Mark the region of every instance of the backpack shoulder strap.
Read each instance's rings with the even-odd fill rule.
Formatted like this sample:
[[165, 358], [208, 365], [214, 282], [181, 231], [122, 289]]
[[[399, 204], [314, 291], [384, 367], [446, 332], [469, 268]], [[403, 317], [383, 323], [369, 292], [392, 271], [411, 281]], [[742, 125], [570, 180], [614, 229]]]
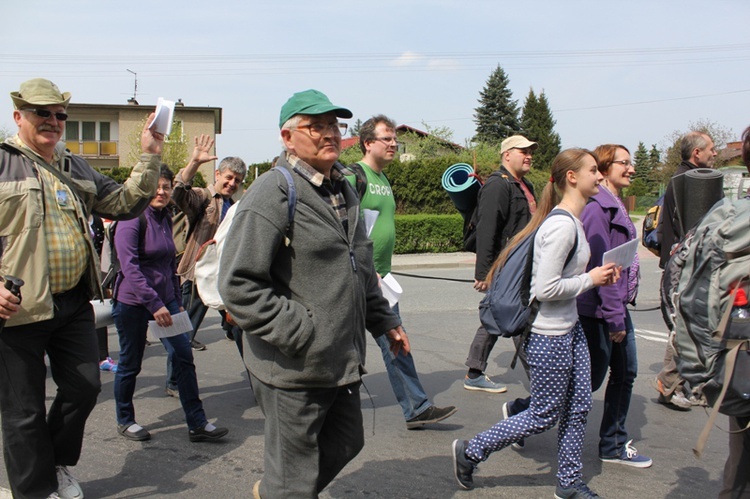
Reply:
[[578, 229], [575, 225], [575, 218], [571, 214], [564, 210], [556, 208], [552, 210], [548, 216], [548, 218], [552, 216], [559, 215], [565, 215], [569, 217], [574, 223], [575, 229], [575, 241], [573, 246], [569, 252], [566, 258], [563, 268], [567, 266], [572, 260], [578, 248]]
[[290, 172], [285, 168], [276, 166], [271, 169], [278, 171], [285, 177], [288, 187], [287, 191], [288, 201], [288, 206], [287, 225], [285, 231], [285, 243], [288, 247], [291, 243], [293, 223], [296, 210], [297, 194], [294, 180]]
[[367, 191], [368, 183], [366, 174], [362, 166], [358, 163], [354, 163], [347, 167], [350, 171], [354, 173], [356, 180], [355, 185], [355, 189], [357, 192], [360, 200], [363, 198]]

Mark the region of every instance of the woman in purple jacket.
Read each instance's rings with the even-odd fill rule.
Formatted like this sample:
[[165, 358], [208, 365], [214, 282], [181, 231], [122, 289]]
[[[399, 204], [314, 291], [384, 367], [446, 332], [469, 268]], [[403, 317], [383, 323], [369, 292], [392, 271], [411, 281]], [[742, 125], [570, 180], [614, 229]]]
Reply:
[[[121, 267], [117, 275], [113, 292], [113, 316], [118, 333], [121, 351], [114, 386], [118, 433], [128, 439], [138, 441], [148, 440], [152, 437], [147, 430], [136, 423], [133, 399], [137, 376], [140, 371], [146, 342], [148, 321], [152, 319], [160, 326], [172, 326], [172, 315], [184, 310], [180, 305], [181, 293], [176, 270], [175, 248], [172, 233], [172, 222], [167, 207], [171, 199], [173, 174], [166, 165], [162, 165], [156, 196], [140, 217], [132, 220], [118, 222], [114, 237], [115, 251]], [[207, 421], [199, 395], [196, 373], [188, 333], [160, 339], [172, 360], [178, 383], [179, 394], [189, 430], [189, 441], [194, 442], [220, 439], [229, 432], [226, 428], [218, 428]]]
[[[626, 305], [635, 302], [639, 277], [639, 264], [637, 254], [634, 262], [628, 269], [623, 269], [620, 281], [611, 286], [595, 288], [580, 295], [577, 299], [579, 318], [587, 339], [591, 360], [592, 393], [601, 386], [609, 369], [610, 374], [605, 393], [603, 417], [600, 427], [599, 455], [602, 462], [617, 463], [644, 469], [652, 465], [652, 459], [637, 453], [625, 428], [625, 424], [637, 371], [637, 358], [634, 327]], [[602, 257], [605, 252], [637, 237], [635, 228], [620, 198], [622, 189], [630, 185], [632, 176], [635, 172], [628, 149], [622, 145], [606, 144], [596, 148], [594, 152], [598, 160], [598, 169], [604, 178], [597, 194], [591, 197], [582, 214], [581, 219], [591, 251], [591, 258], [588, 265], [589, 269], [602, 265]]]

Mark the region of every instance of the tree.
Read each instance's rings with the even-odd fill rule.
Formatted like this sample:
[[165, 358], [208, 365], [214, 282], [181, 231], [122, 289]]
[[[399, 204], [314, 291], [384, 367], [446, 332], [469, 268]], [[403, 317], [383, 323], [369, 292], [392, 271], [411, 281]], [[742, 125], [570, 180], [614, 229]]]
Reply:
[[474, 120], [477, 126], [474, 141], [480, 142], [499, 143], [505, 138], [520, 132], [521, 128], [518, 116], [519, 112], [517, 101], [512, 100], [512, 93], [508, 86], [509, 80], [503, 69], [498, 65], [488, 79], [484, 88], [480, 93], [479, 107], [475, 108]]
[[362, 123], [361, 119], [357, 119], [350, 129], [350, 136], [353, 137], [359, 137], [362, 124]]
[[635, 174], [632, 176], [632, 180], [640, 179], [645, 181], [649, 178], [651, 163], [648, 150], [646, 148], [644, 142], [639, 142], [637, 149], [633, 154], [633, 162], [635, 170]]
[[[187, 139], [182, 132], [182, 127], [178, 121], [174, 121], [170, 133], [165, 139], [162, 151], [162, 162], [167, 164], [172, 170], [176, 172], [181, 168], [185, 166], [190, 156]], [[130, 150], [127, 160], [130, 165], [135, 164], [139, 161], [141, 148], [141, 132], [146, 123], [147, 117], [144, 117], [128, 139]]]
[[539, 169], [548, 170], [561, 148], [561, 138], [553, 129], [556, 122], [553, 118], [549, 103], [543, 91], [537, 97], [531, 88], [524, 105], [521, 121], [521, 129], [524, 136], [530, 140], [537, 142], [539, 146], [534, 155], [533, 166]]

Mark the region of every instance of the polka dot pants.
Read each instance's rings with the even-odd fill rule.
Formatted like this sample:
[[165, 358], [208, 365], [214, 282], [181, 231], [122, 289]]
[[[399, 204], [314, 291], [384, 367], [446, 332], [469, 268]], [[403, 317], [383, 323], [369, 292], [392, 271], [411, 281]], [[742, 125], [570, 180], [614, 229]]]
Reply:
[[476, 462], [485, 461], [490, 454], [524, 438], [544, 432], [558, 424], [558, 481], [561, 486], [566, 487], [582, 476], [582, 466], [581, 457], [586, 425], [586, 417], [592, 406], [590, 360], [586, 339], [581, 326], [577, 323], [569, 333], [561, 336], [548, 336], [531, 333], [525, 345], [529, 366], [531, 401], [529, 409], [500, 422], [470, 440], [466, 452], [467, 457]]

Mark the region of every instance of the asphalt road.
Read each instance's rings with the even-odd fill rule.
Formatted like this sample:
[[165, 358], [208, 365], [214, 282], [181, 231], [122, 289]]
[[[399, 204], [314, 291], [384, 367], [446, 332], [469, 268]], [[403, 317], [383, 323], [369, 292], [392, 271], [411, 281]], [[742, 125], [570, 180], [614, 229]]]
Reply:
[[[508, 393], [494, 395], [463, 390], [464, 360], [478, 323], [476, 308], [480, 296], [467, 283], [397, 276], [404, 290], [401, 311], [424, 387], [437, 405], [455, 405], [460, 409], [451, 419], [423, 430], [407, 431], [401, 411], [391, 390], [378, 347], [370, 338], [362, 399], [366, 439], [365, 449], [320, 496], [324, 498], [550, 498], [554, 496], [556, 461], [556, 429], [527, 440], [525, 450], [518, 452], [509, 448], [492, 455], [475, 476], [476, 490], [461, 491], [452, 475], [450, 444], [454, 438], [468, 439], [500, 419], [502, 402], [528, 393], [523, 369], [509, 370], [513, 347], [510, 340], [499, 341], [490, 359], [488, 375], [508, 385]], [[263, 416], [256, 404], [234, 344], [224, 339], [216, 314], [209, 314], [198, 337], [209, 349], [195, 354], [202, 399], [209, 419], [231, 429], [227, 439], [220, 443], [190, 443], [179, 400], [164, 396], [165, 353], [160, 344], [148, 347], [135, 397], [137, 420], [153, 434], [151, 442], [131, 442], [118, 435], [115, 428], [112, 373], [102, 373], [103, 390], [88, 422], [82, 458], [72, 472], [79, 478], [87, 498], [185, 497], [190, 498], [228, 498], [251, 497], [252, 484], [261, 477], [263, 469]], [[717, 496], [727, 452], [727, 436], [715, 428], [702, 459], [696, 460], [691, 450], [708, 416], [701, 408], [684, 414], [658, 404], [651, 381], [661, 367], [666, 336], [660, 313], [656, 311], [659, 274], [655, 258], [644, 256], [639, 307], [633, 314], [638, 332], [639, 370], [627, 425], [638, 451], [653, 458], [654, 466], [643, 470], [598, 461], [597, 437], [602, 408], [602, 391], [597, 392], [589, 421], [583, 458], [585, 479], [604, 498], [704, 498]], [[462, 280], [472, 279], [472, 267], [419, 269], [408, 273]], [[110, 348], [116, 358], [117, 340], [114, 328], [110, 328]], [[56, 390], [50, 378], [48, 385], [48, 403]], [[6, 475], [0, 471], [0, 486], [7, 487]], [[726, 417], [721, 416], [718, 424], [726, 429]]]

